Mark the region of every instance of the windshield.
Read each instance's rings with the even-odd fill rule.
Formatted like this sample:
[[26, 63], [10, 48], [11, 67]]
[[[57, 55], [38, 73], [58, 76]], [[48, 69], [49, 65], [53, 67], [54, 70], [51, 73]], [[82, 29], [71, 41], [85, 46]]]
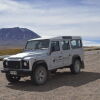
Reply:
[[28, 41], [26, 45], [25, 50], [31, 50], [44, 49], [48, 49], [49, 45], [49, 40], [47, 39], [43, 40], [36, 40]]

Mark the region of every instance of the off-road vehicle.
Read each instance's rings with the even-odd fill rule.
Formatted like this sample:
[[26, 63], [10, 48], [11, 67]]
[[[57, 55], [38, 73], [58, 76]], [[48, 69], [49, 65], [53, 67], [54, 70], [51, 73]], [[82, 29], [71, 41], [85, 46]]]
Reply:
[[75, 36], [58, 36], [60, 37], [44, 38], [32, 39], [27, 41], [24, 51], [21, 53], [4, 58], [3, 63], [3, 68], [2, 72], [6, 74], [6, 77], [8, 81], [14, 83], [19, 81], [21, 77], [31, 76], [31, 80], [36, 84], [40, 85], [45, 83], [47, 81], [47, 77], [49, 72], [56, 72], [57, 69], [64, 68], [70, 68], [71, 72], [74, 74], [78, 74], [83, 67], [84, 69], [84, 54], [83, 50], [82, 41], [81, 37]]

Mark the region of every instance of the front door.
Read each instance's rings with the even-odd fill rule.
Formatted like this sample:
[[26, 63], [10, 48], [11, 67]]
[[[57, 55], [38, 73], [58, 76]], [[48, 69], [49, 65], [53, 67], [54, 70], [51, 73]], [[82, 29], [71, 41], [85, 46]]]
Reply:
[[53, 69], [58, 68], [63, 66], [63, 60], [62, 51], [60, 49], [60, 42], [58, 41], [52, 41], [51, 44], [51, 53], [50, 57], [51, 61], [50, 59], [51, 65], [51, 69]]

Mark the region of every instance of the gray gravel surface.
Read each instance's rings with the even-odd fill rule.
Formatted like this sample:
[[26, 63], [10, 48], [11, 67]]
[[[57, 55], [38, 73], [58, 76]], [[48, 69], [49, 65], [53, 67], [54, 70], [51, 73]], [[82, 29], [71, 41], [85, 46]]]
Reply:
[[[0, 73], [0, 100], [100, 100], [100, 52], [98, 51], [93, 51], [91, 52], [86, 52], [85, 55], [85, 68], [81, 73], [77, 75], [73, 75], [71, 74], [69, 69], [65, 70], [67, 69], [58, 70], [56, 74], [49, 77], [48, 81], [45, 85], [39, 86], [32, 85], [29, 77], [27, 78], [22, 78], [20, 82], [15, 84], [12, 84], [8, 82], [7, 81], [4, 74]], [[0, 69], [2, 66], [2, 62], [0, 62]]]

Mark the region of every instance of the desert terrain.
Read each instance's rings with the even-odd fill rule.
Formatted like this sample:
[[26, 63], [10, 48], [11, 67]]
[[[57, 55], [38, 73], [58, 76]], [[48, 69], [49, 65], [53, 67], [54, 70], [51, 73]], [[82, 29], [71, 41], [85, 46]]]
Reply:
[[[20, 82], [15, 84], [12, 84], [8, 82], [5, 78], [5, 75], [0, 72], [0, 100], [100, 100], [100, 51], [98, 50], [94, 50], [96, 51], [89, 51], [85, 52], [85, 69], [83, 69], [81, 73], [77, 75], [73, 75], [71, 74], [69, 69], [64, 69], [58, 70], [56, 74], [54, 75], [49, 76], [48, 81], [45, 85], [40, 86], [36, 86], [32, 84], [29, 77], [27, 78], [22, 78]], [[2, 62], [0, 62], [0, 69], [2, 69]]]

